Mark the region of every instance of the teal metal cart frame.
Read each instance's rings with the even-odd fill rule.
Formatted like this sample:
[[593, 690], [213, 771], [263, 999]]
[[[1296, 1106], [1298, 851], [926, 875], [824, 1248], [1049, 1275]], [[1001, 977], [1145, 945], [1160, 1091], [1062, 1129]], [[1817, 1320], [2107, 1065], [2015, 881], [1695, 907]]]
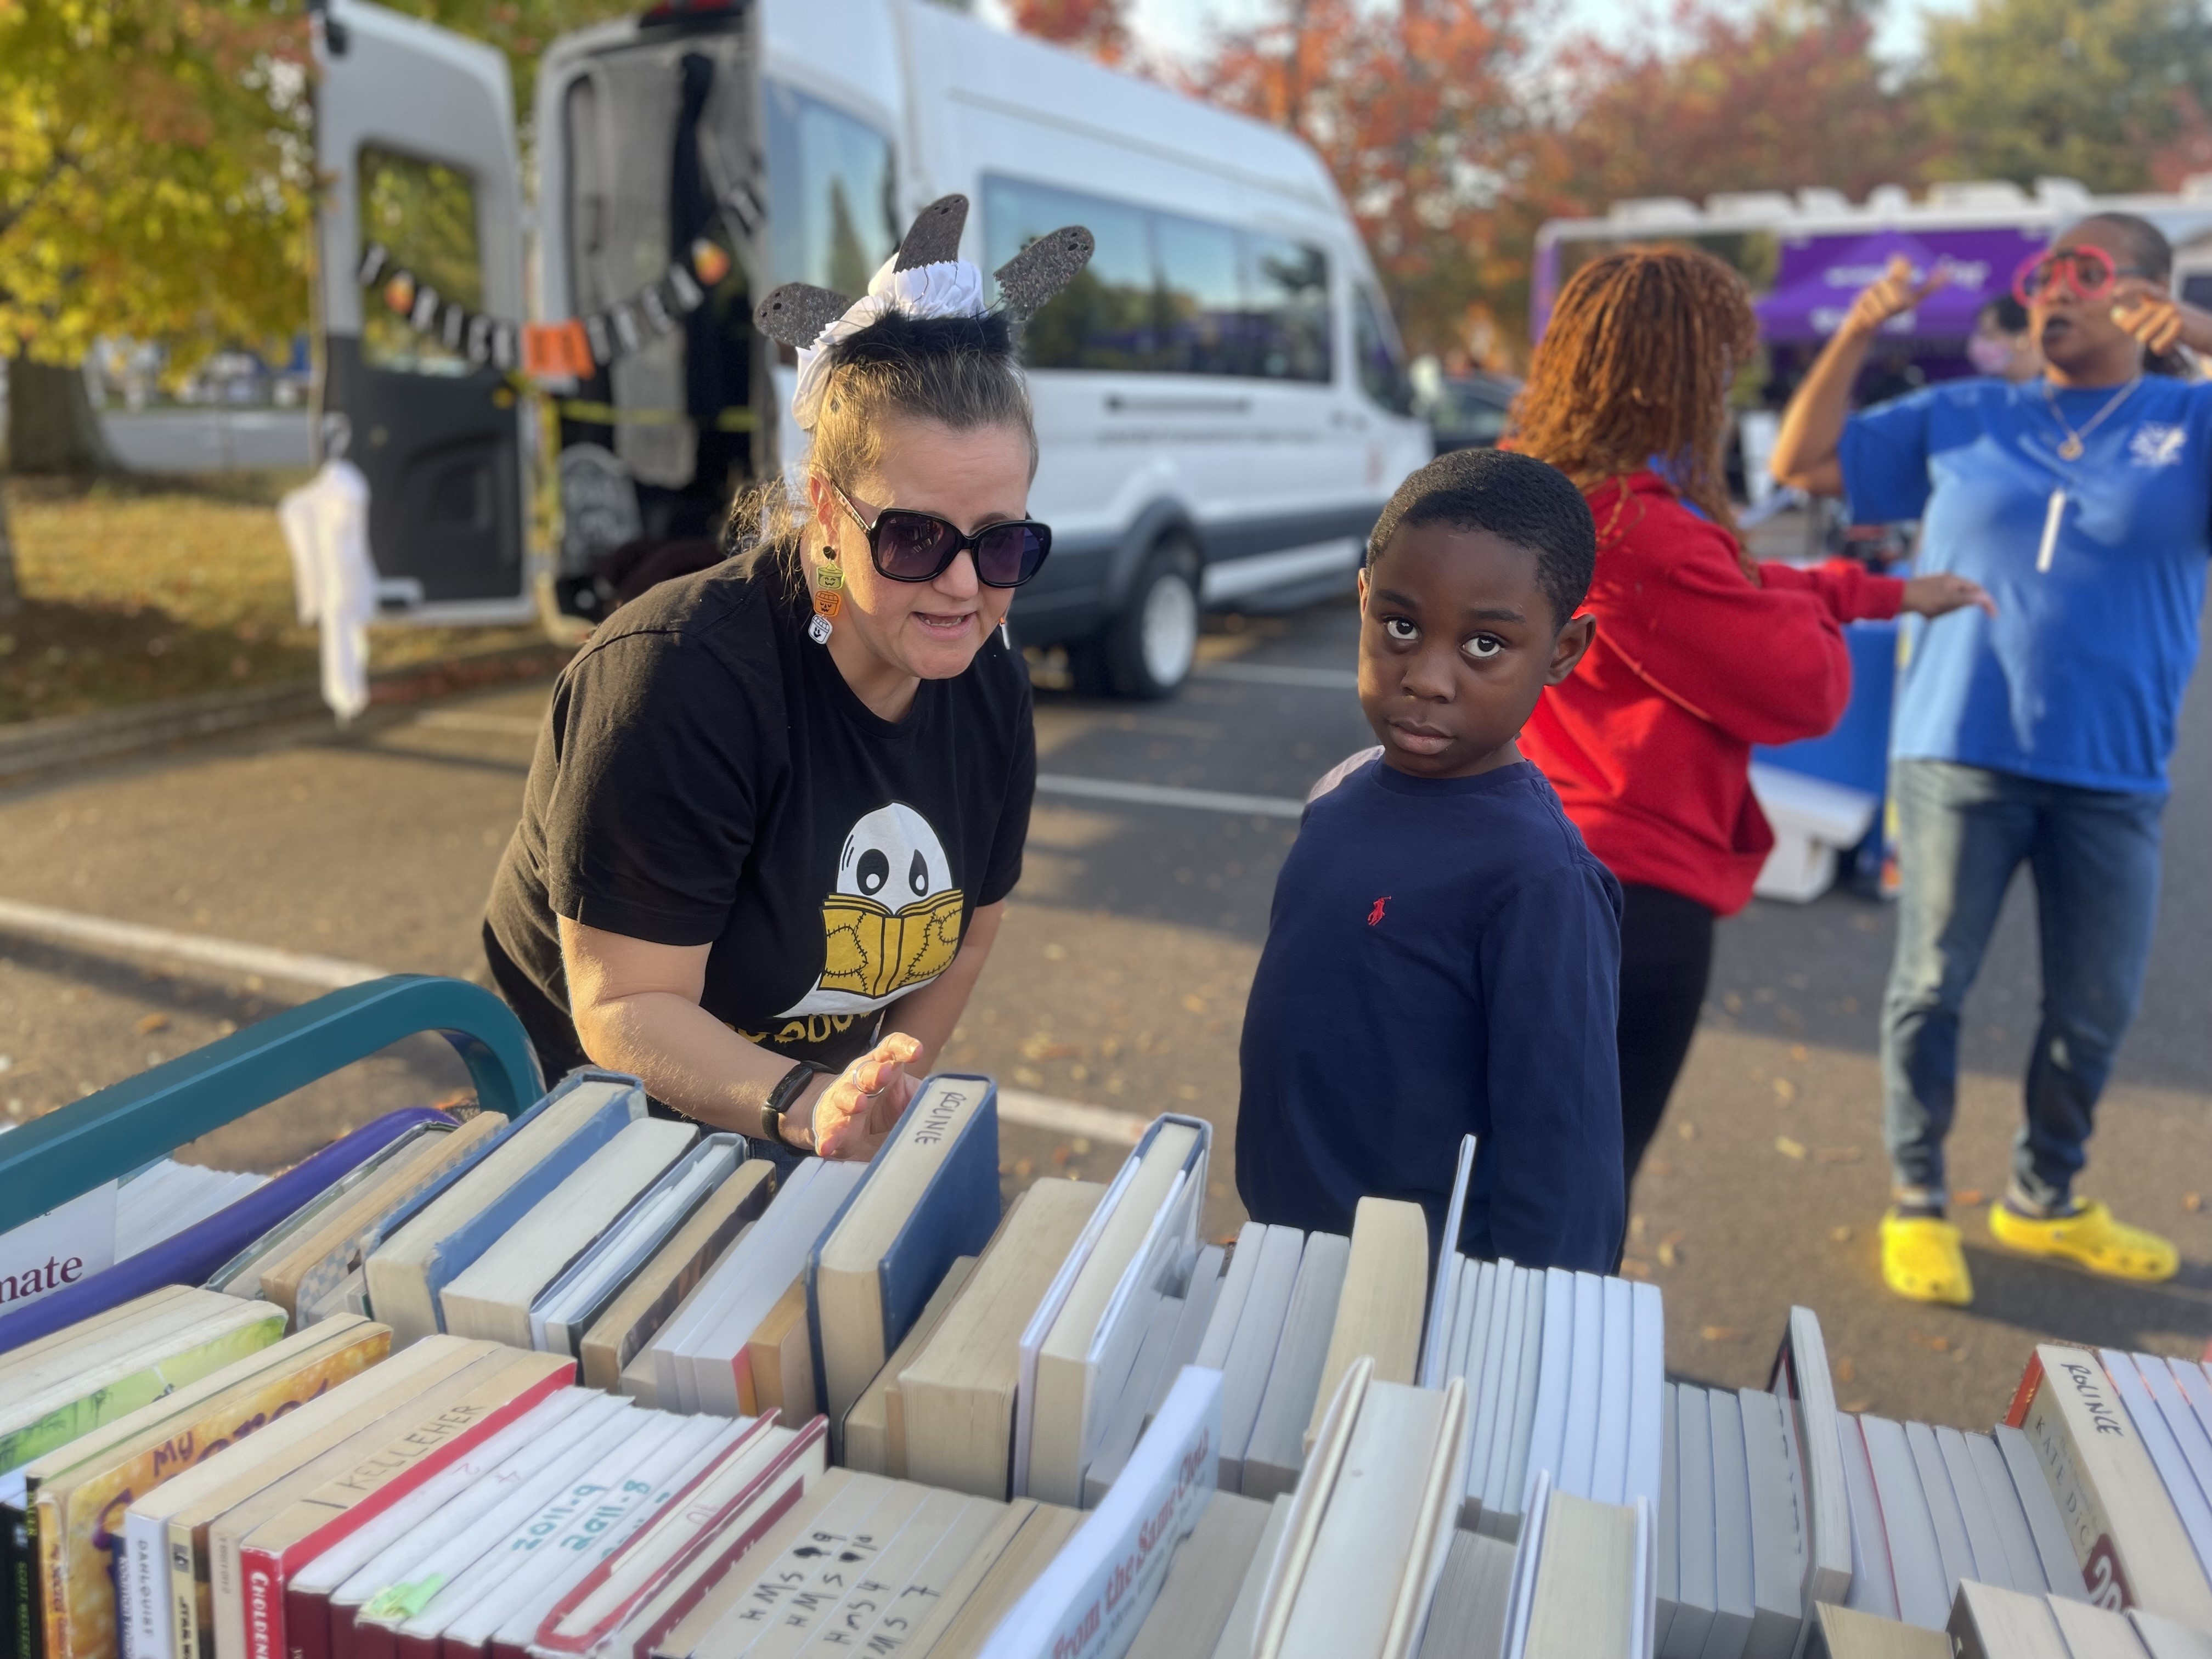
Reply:
[[495, 994], [465, 981], [430, 975], [398, 975], [343, 988], [283, 1012], [54, 1111], [0, 1137], [0, 1232], [5, 1232], [100, 1185], [404, 1038], [434, 1030], [450, 1042], [468, 1068], [481, 1108], [514, 1116], [544, 1092], [536, 1058], [517, 1019]]

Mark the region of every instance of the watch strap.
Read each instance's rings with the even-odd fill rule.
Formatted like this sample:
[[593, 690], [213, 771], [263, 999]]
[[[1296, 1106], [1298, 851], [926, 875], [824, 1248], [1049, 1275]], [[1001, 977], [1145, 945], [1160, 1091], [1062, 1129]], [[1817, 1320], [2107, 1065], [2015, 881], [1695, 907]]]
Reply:
[[763, 1108], [764, 1139], [785, 1145], [782, 1132], [783, 1119], [789, 1107], [817, 1075], [826, 1073], [829, 1068], [811, 1061], [802, 1060], [794, 1064], [771, 1090]]

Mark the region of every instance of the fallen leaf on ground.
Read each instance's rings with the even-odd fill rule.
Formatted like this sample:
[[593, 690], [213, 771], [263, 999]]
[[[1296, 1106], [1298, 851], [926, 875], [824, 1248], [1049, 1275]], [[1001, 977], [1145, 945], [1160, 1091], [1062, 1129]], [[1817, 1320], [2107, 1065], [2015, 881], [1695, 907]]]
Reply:
[[1014, 1164], [1012, 1172], [1016, 1179], [1024, 1181], [1030, 1180], [1034, 1172], [1035, 1166], [1032, 1159], [1025, 1157], [1017, 1160]]
[[1048, 943], [1043, 948], [1042, 953], [1047, 960], [1056, 962], [1066, 960], [1068, 953], [1065, 946], [1058, 943]]
[[1629, 1236], [1633, 1241], [1641, 1242], [1644, 1237], [1647, 1225], [1646, 1218], [1639, 1213], [1632, 1216], [1629, 1225]]
[[1796, 1085], [1789, 1079], [1777, 1078], [1773, 1083], [1773, 1090], [1779, 1103], [1784, 1105], [1791, 1104], [1796, 1098], [1798, 1091]]
[[1697, 1132], [1695, 1124], [1687, 1121], [1677, 1124], [1677, 1133], [1680, 1138], [1686, 1140], [1695, 1139]]
[[1624, 1257], [1620, 1262], [1620, 1273], [1622, 1278], [1644, 1280], [1647, 1280], [1651, 1277], [1650, 1266], [1638, 1258]]
[[1948, 1352], [1952, 1346], [1949, 1339], [1940, 1335], [1932, 1335], [1916, 1329], [1908, 1331], [1908, 1340], [1919, 1346], [1938, 1353]]
[[1741, 1340], [1743, 1334], [1739, 1328], [1726, 1326], [1708, 1324], [1701, 1327], [1701, 1337], [1707, 1342], [1730, 1342]]
[[1844, 1243], [1850, 1242], [1853, 1235], [1853, 1229], [1848, 1225], [1838, 1225], [1830, 1228], [1828, 1236], [1832, 1243]]
[[1663, 1242], [1657, 1247], [1656, 1255], [1660, 1265], [1670, 1267], [1679, 1265], [1680, 1258], [1676, 1246], [1670, 1242]]
[[1069, 1161], [1072, 1155], [1071, 1149], [1064, 1144], [1055, 1149], [1052, 1154], [1052, 1160], [1055, 1165], [1065, 1166]]
[[1818, 1161], [1823, 1164], [1846, 1164], [1857, 1162], [1862, 1155], [1861, 1149], [1856, 1146], [1845, 1147], [1826, 1147], [1819, 1149], [1815, 1155]]
[[1789, 1051], [1790, 1056], [1793, 1060], [1802, 1062], [1809, 1060], [1809, 1051], [1807, 1046], [1801, 1042], [1791, 1046]]
[[146, 1014], [136, 1022], [135, 1030], [141, 1034], [149, 1034], [167, 1029], [171, 1024], [169, 1015], [160, 1012], [155, 1012]]
[[1788, 1136], [1778, 1136], [1774, 1144], [1775, 1150], [1783, 1155], [1795, 1159], [1802, 1160], [1808, 1156], [1808, 1150], [1802, 1144]]
[[2183, 1201], [2185, 1209], [2191, 1212], [2197, 1212], [2202, 1207], [2202, 1196], [2199, 1193], [2191, 1192], [2185, 1195]]
[[1985, 1201], [1985, 1194], [1981, 1189], [1966, 1188], [1953, 1194], [1953, 1200], [1960, 1205], [1976, 1205]]
[[1835, 1381], [1848, 1383], [1855, 1380], [1856, 1372], [1854, 1362], [1848, 1357], [1843, 1357], [1837, 1361], [1834, 1370]]
[[1194, 994], [1188, 994], [1181, 998], [1181, 1006], [1188, 1012], [1194, 1014], [1202, 1014], [1207, 1012], [1208, 1005], [1205, 999]]
[[1871, 1409], [1874, 1401], [1869, 1398], [1862, 1398], [1842, 1403], [1840, 1407], [1841, 1411], [1854, 1414], [1863, 1413]]
[[1657, 1176], [1670, 1176], [1674, 1171], [1674, 1166], [1668, 1161], [1653, 1158], [1647, 1160], [1644, 1166], [1644, 1171]]

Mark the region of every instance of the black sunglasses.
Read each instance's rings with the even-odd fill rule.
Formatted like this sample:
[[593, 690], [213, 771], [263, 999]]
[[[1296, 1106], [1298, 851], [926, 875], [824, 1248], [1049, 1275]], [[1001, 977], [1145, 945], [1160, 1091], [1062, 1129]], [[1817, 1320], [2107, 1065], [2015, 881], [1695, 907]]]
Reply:
[[1030, 520], [1006, 520], [985, 526], [971, 536], [945, 518], [919, 510], [895, 507], [883, 508], [871, 524], [841, 489], [833, 483], [829, 487], [866, 536], [875, 570], [887, 579], [908, 583], [929, 582], [944, 573], [963, 550], [973, 554], [979, 581], [993, 587], [1014, 588], [1036, 577], [1050, 550], [1052, 534], [1049, 526]]

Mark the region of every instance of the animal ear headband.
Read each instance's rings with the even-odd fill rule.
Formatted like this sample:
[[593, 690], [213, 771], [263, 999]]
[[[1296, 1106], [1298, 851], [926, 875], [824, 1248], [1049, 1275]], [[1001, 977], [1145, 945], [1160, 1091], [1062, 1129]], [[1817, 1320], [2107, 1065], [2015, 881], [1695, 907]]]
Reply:
[[[800, 370], [792, 410], [802, 429], [812, 429], [828, 377], [828, 349], [895, 309], [919, 317], [980, 316], [986, 313], [981, 274], [957, 255], [969, 204], [963, 195], [942, 197], [921, 211], [896, 253], [871, 282], [867, 294], [856, 300], [806, 283], [787, 283], [769, 293], [755, 310], [755, 325], [765, 336], [798, 350]], [[1025, 321], [1062, 290], [1085, 267], [1096, 247], [1092, 234], [1080, 227], [1066, 227], [1039, 238], [994, 273], [1001, 294], [1000, 313], [1014, 322]]]

